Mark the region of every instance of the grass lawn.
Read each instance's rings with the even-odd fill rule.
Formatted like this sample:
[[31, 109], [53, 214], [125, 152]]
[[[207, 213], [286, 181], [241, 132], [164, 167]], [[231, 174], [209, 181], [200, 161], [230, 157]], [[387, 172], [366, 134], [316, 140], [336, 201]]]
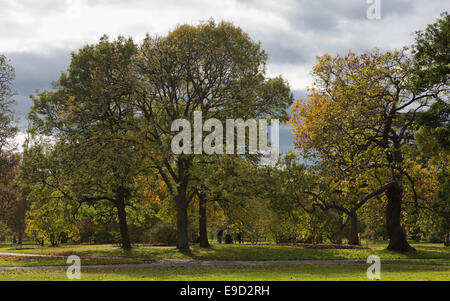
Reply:
[[[82, 280], [88, 281], [99, 280], [121, 280], [164, 281], [168, 280], [175, 281], [195, 281], [199, 280], [210, 281], [262, 281], [266, 280], [277, 281], [293, 281], [330, 280], [334, 281], [369, 280], [366, 276], [366, 265], [266, 265], [258, 266], [219, 266], [181, 267], [163, 267], [128, 269], [96, 269], [82, 270]], [[390, 281], [405, 280], [410, 281], [449, 280], [450, 269], [443, 267], [419, 266], [381, 265], [381, 280]], [[0, 271], [0, 280], [19, 280], [23, 281], [34, 280], [68, 280], [65, 270], [33, 270], [29, 271]]]
[[[100, 257], [109, 257], [128, 258], [128, 263], [135, 262], [151, 261], [161, 259], [184, 259], [207, 260], [311, 260], [318, 259], [322, 260], [357, 259], [364, 260], [370, 255], [378, 255], [382, 260], [405, 259], [411, 260], [417, 263], [425, 264], [429, 263], [436, 264], [450, 264], [450, 248], [445, 247], [441, 244], [419, 243], [411, 243], [418, 250], [414, 252], [400, 253], [386, 250], [386, 243], [369, 245], [370, 249], [312, 249], [290, 246], [246, 245], [237, 245], [213, 244], [211, 248], [201, 248], [192, 245], [190, 253], [180, 253], [173, 247], [135, 247], [128, 252], [112, 245], [64, 245], [57, 247], [41, 247], [33, 245], [25, 245], [23, 250], [11, 250], [10, 246], [0, 245], [0, 252], [8, 252], [55, 255], [64, 256], [77, 255], [94, 263], [101, 263]], [[4, 266], [5, 259], [0, 256], [0, 266]], [[429, 261], [424, 259], [434, 259]]]
[[[37, 266], [63, 266], [70, 265], [66, 263], [66, 258], [56, 258], [34, 257], [27, 257], [5, 256], [0, 256], [0, 267], [16, 267], [20, 266], [24, 267]], [[142, 263], [148, 263], [153, 261], [143, 259], [123, 258], [104, 258], [86, 257], [82, 259], [82, 265], [90, 265], [113, 264]]]
[[[314, 249], [289, 246], [257, 245], [222, 245], [215, 244], [210, 248], [204, 249], [193, 245], [190, 253], [180, 253], [173, 247], [135, 247], [130, 251], [125, 251], [112, 245], [64, 245], [57, 247], [42, 247], [34, 245], [24, 245], [23, 250], [12, 250], [10, 245], [0, 245], [0, 252], [8, 252], [57, 255], [61, 256], [80, 255], [82, 265], [99, 264], [146, 263], [161, 259], [229, 260], [334, 260], [343, 259], [364, 260], [370, 255], [376, 254], [382, 259], [381, 274], [382, 280], [450, 280], [450, 248], [446, 248], [442, 244], [412, 243], [418, 252], [397, 253], [385, 250], [386, 243], [369, 244], [370, 249]], [[363, 280], [367, 280], [366, 271], [368, 264], [356, 265], [304, 265], [297, 265], [222, 266], [155, 267], [138, 268], [90, 269], [82, 269], [82, 280], [219, 280]], [[64, 270], [0, 271], [0, 280], [68, 280]], [[67, 265], [65, 258], [48, 258], [0, 256], [0, 266], [36, 266]]]

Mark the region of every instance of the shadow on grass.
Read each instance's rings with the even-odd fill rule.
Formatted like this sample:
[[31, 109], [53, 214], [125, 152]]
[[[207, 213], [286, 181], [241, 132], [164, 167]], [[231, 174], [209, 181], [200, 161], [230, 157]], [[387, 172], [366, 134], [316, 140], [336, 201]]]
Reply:
[[63, 256], [76, 255], [83, 257], [118, 257], [150, 260], [167, 259], [223, 260], [302, 260], [327, 259], [331, 260], [338, 259], [365, 259], [370, 255], [377, 255], [384, 259], [400, 258], [407, 259], [450, 259], [450, 248], [446, 248], [442, 246], [425, 244], [426, 245], [415, 244], [416, 252], [395, 252], [384, 249], [379, 245], [373, 249], [314, 249], [272, 245], [271, 246], [257, 245], [223, 245], [213, 244], [208, 248], [202, 248], [197, 245], [191, 245], [190, 250], [178, 250], [174, 247], [133, 246], [132, 250], [126, 250], [110, 245], [67, 245], [56, 248], [43, 247], [39, 247], [34, 250], [23, 251], [26, 253], [47, 254]]
[[[259, 266], [203, 266], [181, 267], [164, 267], [128, 269], [100, 270], [91, 270], [87, 272], [93, 276], [102, 276], [103, 280], [117, 279], [124, 280], [177, 280], [186, 281], [211, 280], [215, 281], [220, 280], [309, 280], [368, 280], [366, 275], [367, 265], [261, 265]], [[382, 279], [391, 280], [440, 280], [445, 279], [445, 274], [449, 269], [423, 266], [383, 266]], [[435, 271], [440, 275], [434, 276]]]

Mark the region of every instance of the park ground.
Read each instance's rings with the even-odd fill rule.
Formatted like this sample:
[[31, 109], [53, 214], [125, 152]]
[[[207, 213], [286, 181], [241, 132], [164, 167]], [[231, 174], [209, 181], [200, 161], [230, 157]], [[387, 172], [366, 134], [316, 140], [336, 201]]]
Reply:
[[[0, 280], [68, 280], [66, 276], [66, 257], [70, 255], [80, 255], [82, 268], [82, 280], [194, 280], [294, 280], [367, 280], [366, 271], [369, 264], [365, 262], [369, 255], [378, 255], [381, 259], [381, 280], [404, 280], [409, 281], [450, 280], [450, 248], [437, 244], [410, 242], [418, 251], [403, 253], [393, 252], [386, 250], [386, 242], [368, 243], [368, 249], [343, 249], [309, 248], [301, 246], [253, 245], [248, 244], [238, 245], [213, 244], [211, 248], [201, 248], [192, 245], [190, 253], [180, 253], [174, 247], [138, 246], [129, 251], [125, 251], [115, 245], [64, 245], [57, 247], [42, 247], [31, 244], [25, 244], [22, 249], [14, 249], [8, 244], [0, 244], [0, 253], [47, 255], [52, 256], [38, 257], [0, 255]], [[37, 269], [1, 270], [2, 267], [41, 267]], [[257, 264], [245, 265], [242, 261], [271, 261], [271, 264]], [[182, 263], [174, 266], [173, 262]], [[53, 268], [58, 265], [62, 268]], [[290, 263], [285, 261], [296, 261]]]

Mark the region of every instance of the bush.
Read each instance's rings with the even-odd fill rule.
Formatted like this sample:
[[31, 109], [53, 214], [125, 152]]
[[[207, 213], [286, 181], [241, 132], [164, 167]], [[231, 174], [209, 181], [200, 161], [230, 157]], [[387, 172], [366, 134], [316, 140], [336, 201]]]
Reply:
[[106, 225], [102, 224], [100, 224], [96, 226], [96, 228], [94, 236], [94, 243], [100, 244], [111, 243], [115, 243], [121, 240], [116, 240], [117, 235], [114, 233], [116, 233], [115, 228], [116, 224], [110, 224]]
[[80, 242], [89, 243], [93, 240], [95, 234], [96, 228], [96, 226], [92, 220], [88, 218], [83, 218], [75, 225], [78, 229], [80, 237]]
[[436, 234], [432, 234], [426, 238], [427, 242], [432, 243], [443, 243], [444, 241], [444, 237], [435, 233]]
[[167, 243], [168, 245], [172, 245], [176, 244], [177, 238], [177, 232], [175, 228], [171, 225], [165, 222], [160, 222], [151, 228], [149, 235], [150, 241], [152, 243]]
[[5, 241], [10, 234], [11, 234], [9, 229], [6, 225], [6, 224], [0, 221], [0, 241]]

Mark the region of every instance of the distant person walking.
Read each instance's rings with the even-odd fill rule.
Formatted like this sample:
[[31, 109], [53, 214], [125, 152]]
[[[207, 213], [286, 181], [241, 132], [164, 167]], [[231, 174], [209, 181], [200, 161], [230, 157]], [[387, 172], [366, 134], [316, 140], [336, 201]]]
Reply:
[[242, 241], [242, 234], [240, 231], [237, 235], [237, 239], [239, 243], [240, 245]]
[[220, 229], [217, 234], [217, 238], [220, 245], [222, 243], [223, 231], [224, 230]]

